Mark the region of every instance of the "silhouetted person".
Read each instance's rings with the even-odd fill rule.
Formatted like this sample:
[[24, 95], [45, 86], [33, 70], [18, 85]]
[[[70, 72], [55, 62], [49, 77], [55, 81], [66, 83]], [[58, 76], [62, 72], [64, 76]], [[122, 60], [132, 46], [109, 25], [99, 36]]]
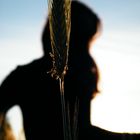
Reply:
[[[23, 113], [24, 123], [25, 132], [27, 140], [38, 140], [49, 139], [53, 140], [57, 138], [58, 139], [63, 140], [63, 132], [62, 117], [60, 95], [59, 82], [50, 76], [47, 72], [51, 70], [52, 66], [52, 59], [50, 56], [49, 52], [51, 52], [50, 38], [48, 21], [47, 20], [42, 36], [42, 41], [44, 53], [43, 57], [28, 64], [23, 66], [19, 66], [5, 79], [0, 88], [0, 112], [5, 112], [11, 107], [18, 104], [21, 108]], [[93, 139], [94, 135], [94, 129], [91, 125], [90, 120], [90, 102], [94, 94], [98, 93], [97, 83], [98, 85], [98, 70], [96, 64], [89, 54], [89, 43], [95, 36], [98, 32], [100, 28], [100, 21], [97, 15], [83, 4], [76, 1], [72, 1], [71, 12], [71, 30], [70, 41], [69, 56], [68, 69], [67, 73], [65, 77], [65, 95], [67, 100], [69, 100], [70, 112], [70, 117], [73, 118], [73, 107], [77, 96], [79, 103], [79, 113], [78, 117], [79, 139], [87, 139], [85, 140]]]

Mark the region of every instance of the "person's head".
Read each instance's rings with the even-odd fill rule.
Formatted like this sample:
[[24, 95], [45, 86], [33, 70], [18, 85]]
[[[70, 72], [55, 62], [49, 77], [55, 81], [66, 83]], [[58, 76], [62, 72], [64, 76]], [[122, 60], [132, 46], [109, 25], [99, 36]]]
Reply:
[[[71, 4], [71, 26], [70, 43], [70, 49], [72, 49], [76, 50], [77, 49], [80, 53], [81, 49], [87, 50], [89, 49], [88, 46], [89, 40], [99, 32], [100, 27], [101, 23], [99, 18], [96, 13], [95, 13], [88, 7], [84, 4], [78, 1], [74, 0], [73, 0]], [[42, 38], [43, 50], [45, 55], [49, 54], [49, 53], [51, 50], [51, 48], [49, 48], [50, 44], [50, 37], [49, 24], [48, 19], [45, 26], [45, 27], [43, 30]], [[86, 48], [85, 46], [86, 44]], [[75, 47], [72, 47], [73, 46]]]
[[[76, 46], [71, 48], [74, 49], [76, 48], [74, 47], [78, 47], [79, 53], [81, 49], [87, 50], [89, 49], [88, 46], [89, 41], [100, 31], [101, 23], [99, 17], [98, 18], [97, 14], [84, 4], [78, 1], [72, 1], [71, 8], [71, 38], [71, 42], [70, 46], [74, 46], [72, 45]], [[85, 46], [86, 44], [86, 48]]]
[[[69, 57], [68, 64], [70, 70], [72, 67], [72, 71], [81, 71], [87, 69], [87, 70], [90, 69], [95, 68], [93, 69], [97, 72], [93, 73], [94, 74], [94, 83], [93, 83], [95, 86], [94, 88], [95, 92], [97, 90], [98, 74], [97, 66], [96, 65], [89, 54], [89, 44], [91, 40], [100, 30], [101, 23], [99, 18], [96, 13], [95, 13], [89, 8], [84, 4], [78, 1], [72, 1], [71, 6], [71, 29], [70, 38]], [[50, 60], [47, 61], [51, 61], [50, 59], [49, 52], [51, 52], [49, 25], [49, 24], [48, 20], [43, 31], [42, 38], [43, 48], [45, 56]], [[90, 77], [87, 78], [91, 79]], [[92, 82], [93, 82], [93, 80], [91, 80]]]

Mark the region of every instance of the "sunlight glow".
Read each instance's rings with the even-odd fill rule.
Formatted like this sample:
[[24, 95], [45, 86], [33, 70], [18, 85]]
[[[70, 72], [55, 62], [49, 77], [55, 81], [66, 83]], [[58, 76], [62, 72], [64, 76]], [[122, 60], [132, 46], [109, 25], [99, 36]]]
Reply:
[[[139, 87], [140, 81], [140, 77], [139, 73], [140, 69], [140, 59], [139, 55], [132, 53], [132, 54], [114, 50], [107, 47], [102, 47], [105, 43], [108, 47], [110, 45], [110, 42], [106, 42], [101, 40], [99, 40], [100, 42], [96, 44], [93, 45], [95, 46], [91, 49], [91, 53], [94, 57], [95, 61], [96, 61], [99, 68], [100, 74], [100, 78], [99, 89], [101, 92], [91, 103], [91, 123], [94, 125], [110, 131], [119, 132], [139, 133], [140, 131], [140, 113], [139, 109], [140, 105], [139, 101], [140, 99], [140, 85]], [[117, 45], [117, 42], [115, 42], [115, 45]], [[113, 44], [111, 44], [113, 49]]]
[[17, 106], [12, 107], [8, 112], [7, 111], [6, 118], [12, 129], [13, 133], [15, 136], [17, 140], [25, 140], [25, 135], [23, 125], [23, 120], [22, 113], [20, 107], [16, 105]]

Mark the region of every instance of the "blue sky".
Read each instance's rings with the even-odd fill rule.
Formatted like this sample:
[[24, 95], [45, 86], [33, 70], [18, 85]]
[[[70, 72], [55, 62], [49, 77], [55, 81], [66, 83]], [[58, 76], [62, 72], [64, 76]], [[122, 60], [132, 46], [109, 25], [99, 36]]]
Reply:
[[1, 0], [0, 3], [0, 30], [2, 30], [1, 35], [0, 33], [0, 38], [7, 38], [9, 37], [14, 38], [19, 37], [19, 33], [20, 35], [23, 31], [24, 33], [24, 29], [28, 29], [31, 28], [31, 29], [36, 31], [36, 29], [39, 25], [40, 21], [41, 23], [44, 15], [45, 15], [47, 4], [48, 3], [44, 1], [46, 0], [39, 0], [41, 1], [35, 0], [12, 0], [14, 1], [6, 0]]
[[[25, 28], [35, 34], [36, 30], [41, 30], [39, 25], [41, 24], [47, 14], [47, 0], [11, 0], [13, 1], [7, 0], [0, 0], [0, 33], [0, 38], [5, 38], [12, 37], [10, 38], [19, 37], [24, 37], [19, 35], [23, 33], [27, 35], [24, 30], [21, 29]], [[139, 28], [140, 22], [139, 14], [140, 12], [140, 1], [136, 0], [119, 0], [115, 1], [111, 0], [91, 0], [85, 1], [87, 0], [81, 0], [88, 5], [97, 12], [103, 21], [104, 27], [104, 29], [113, 30], [123, 30], [121, 31], [130, 30], [131, 32], [135, 32], [140, 31], [140, 26]]]
[[[129, 30], [136, 30], [140, 30], [140, 27], [139, 29], [137, 28], [140, 23], [139, 12], [140, 14], [140, 7], [139, 9], [140, 2], [137, 0], [119, 0], [115, 1], [111, 0], [91, 0], [85, 1], [87, 0], [81, 0], [95, 10], [103, 20], [106, 27], [110, 29], [110, 27], [119, 29], [124, 30], [129, 28]], [[47, 9], [47, 0], [11, 0], [13, 1], [7, 0], [0, 0], [0, 27], [3, 27], [4, 29], [16, 26], [25, 26], [23, 27], [30, 26], [38, 26], [38, 25], [43, 19], [46, 13]], [[128, 27], [132, 26], [131, 27], [131, 28]]]
[[[6, 0], [2, 0], [0, 1], [1, 5], [0, 6], [1, 12], [0, 14], [3, 19], [7, 21], [12, 21], [19, 22], [19, 20], [20, 18], [22, 22], [23, 21], [31, 20], [32, 22], [37, 21], [42, 18], [42, 13], [45, 7], [46, 9], [47, 5], [47, 0], [45, 3], [45, 0], [39, 0], [41, 1], [35, 0], [12, 0], [14, 1]], [[32, 19], [29, 18], [33, 17], [32, 18]], [[45, 6], [46, 3], [46, 7]]]
[[[13, 39], [22, 39], [23, 41], [23, 38], [28, 40], [34, 38], [39, 38], [40, 35], [42, 30], [43, 23], [44, 23], [47, 16], [47, 0], [11, 0], [13, 1], [7, 0], [0, 0], [0, 40]], [[110, 35], [112, 39], [116, 38], [116, 37], [123, 40], [129, 40], [129, 42], [131, 42], [139, 45], [138, 39], [140, 30], [140, 20], [139, 16], [140, 10], [140, 1], [136, 0], [130, 1], [132, 0], [119, 0], [115, 1], [109, 0], [81, 0], [93, 9], [98, 14], [101, 19], [103, 23], [103, 34], [109, 31], [113, 33], [105, 37], [110, 37]], [[126, 45], [122, 48], [127, 50]], [[136, 48], [135, 46], [136, 52], [137, 52], [138, 47]]]
[[[118, 1], [110, 0], [88, 0], [88, 2], [86, 1], [87, 4], [97, 11], [102, 18], [110, 25], [107, 26], [115, 27], [119, 28], [118, 25], [123, 27], [124, 28], [131, 25], [131, 26], [135, 25], [135, 26], [140, 24], [140, 20], [139, 15], [140, 11], [139, 4], [140, 6], [140, 1], [136, 0], [116, 0]], [[85, 3], [85, 0], [81, 0], [84, 1]]]
[[[102, 21], [103, 25], [103, 30], [101, 35], [94, 45], [92, 52], [93, 53], [101, 72], [101, 84], [102, 94], [93, 103], [95, 112], [93, 113], [95, 122], [94, 120], [93, 124], [94, 124], [113, 131], [125, 131], [130, 132], [135, 131], [140, 132], [140, 122], [138, 117], [140, 117], [140, 112], [138, 111], [140, 106], [139, 99], [140, 101], [140, 76], [139, 74], [140, 68], [140, 1], [138, 0], [93, 0], [81, 0], [91, 8], [98, 14]], [[40, 57], [42, 53], [40, 38], [44, 23], [45, 23], [47, 15], [47, 0], [0, 0], [0, 84], [6, 75], [18, 65], [27, 63], [36, 58]], [[123, 118], [118, 116], [112, 110], [118, 110], [117, 114], [122, 114]], [[131, 121], [131, 126], [125, 125]], [[116, 101], [120, 101], [120, 105], [118, 106]], [[127, 117], [131, 114], [131, 118]], [[107, 125], [112, 123], [112, 126]], [[118, 126], [117, 124], [123, 124]], [[124, 101], [125, 105], [123, 107]], [[113, 112], [112, 114], [109, 112]]]

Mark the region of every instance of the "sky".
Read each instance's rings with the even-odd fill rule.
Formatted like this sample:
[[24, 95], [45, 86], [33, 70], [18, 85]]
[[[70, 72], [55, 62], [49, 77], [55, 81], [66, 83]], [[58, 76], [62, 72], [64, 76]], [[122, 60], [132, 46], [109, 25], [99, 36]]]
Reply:
[[[140, 103], [140, 73], [139, 75], [140, 67], [140, 39], [139, 41], [140, 33], [140, 0], [116, 0], [118, 1], [110, 0], [81, 0], [97, 13], [100, 18], [102, 22], [102, 29], [101, 34], [97, 40], [92, 44], [91, 53], [96, 61], [99, 68], [100, 74], [100, 84], [99, 82], [100, 93], [91, 103], [92, 108], [91, 109], [91, 122], [92, 124], [114, 132], [140, 132], [140, 109], [139, 111]], [[40, 39], [43, 27], [47, 17], [47, 0], [0, 0], [0, 84], [9, 73], [18, 65], [22, 65], [29, 62], [42, 56], [42, 50], [41, 43]]]

